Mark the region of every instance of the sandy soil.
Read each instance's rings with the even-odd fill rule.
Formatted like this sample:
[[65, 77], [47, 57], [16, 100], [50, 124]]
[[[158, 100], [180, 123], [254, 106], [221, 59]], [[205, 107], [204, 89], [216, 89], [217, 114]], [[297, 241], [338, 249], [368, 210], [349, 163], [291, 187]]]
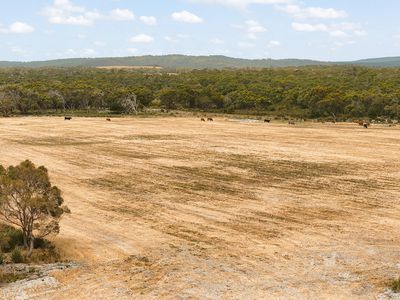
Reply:
[[35, 299], [347, 299], [371, 299], [384, 297], [387, 282], [400, 274], [400, 127], [373, 126], [367, 130], [352, 124], [306, 124], [291, 126], [284, 124], [245, 123], [219, 119], [212, 122], [202, 122], [194, 118], [113, 119], [111, 123], [101, 119], [79, 118], [64, 122], [62, 118], [22, 118], [0, 119], [0, 164], [7, 165], [29, 159], [48, 168], [53, 182], [61, 188], [72, 214], [62, 219], [62, 231], [55, 241], [66, 257], [80, 263], [81, 267], [54, 273], [55, 281], [23, 291], [24, 297]]

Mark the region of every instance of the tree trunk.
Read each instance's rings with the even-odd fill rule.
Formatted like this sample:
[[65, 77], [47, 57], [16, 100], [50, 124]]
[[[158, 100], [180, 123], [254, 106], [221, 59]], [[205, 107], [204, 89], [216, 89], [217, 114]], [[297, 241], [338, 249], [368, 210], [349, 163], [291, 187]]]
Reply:
[[23, 232], [23, 238], [24, 248], [27, 249], [28, 249], [28, 239], [27, 234], [24, 230]]
[[34, 237], [30, 237], [29, 247], [29, 251], [28, 251], [27, 255], [29, 258], [32, 254], [34, 246]]

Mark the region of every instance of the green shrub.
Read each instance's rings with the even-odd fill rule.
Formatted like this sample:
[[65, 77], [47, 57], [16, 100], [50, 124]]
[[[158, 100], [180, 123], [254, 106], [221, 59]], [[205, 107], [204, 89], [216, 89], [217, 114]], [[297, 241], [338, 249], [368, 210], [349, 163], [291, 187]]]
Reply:
[[11, 259], [13, 263], [22, 263], [24, 262], [24, 258], [21, 253], [21, 251], [17, 248], [16, 248], [12, 251], [11, 255]]
[[23, 246], [23, 234], [21, 230], [18, 230], [14, 228], [11, 228], [13, 229], [9, 231], [9, 242], [10, 250], [11, 250], [18, 246]]
[[19, 246], [23, 246], [23, 236], [22, 231], [10, 226], [4, 224], [0, 224], [0, 250], [3, 252], [7, 253], [12, 251], [15, 247]]
[[392, 281], [391, 285], [391, 289], [396, 293], [400, 293], [400, 276], [399, 279], [395, 280]]
[[49, 247], [50, 245], [50, 243], [46, 240], [43, 238], [35, 238], [34, 241], [34, 249], [44, 249]]

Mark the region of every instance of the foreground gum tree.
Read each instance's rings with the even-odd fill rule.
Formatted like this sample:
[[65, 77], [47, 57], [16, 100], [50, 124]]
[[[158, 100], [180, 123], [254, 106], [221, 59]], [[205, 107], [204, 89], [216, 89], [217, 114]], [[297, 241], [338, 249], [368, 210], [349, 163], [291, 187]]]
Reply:
[[71, 212], [66, 206], [62, 206], [63, 202], [60, 189], [51, 185], [47, 170], [44, 166], [36, 167], [31, 161], [27, 160], [16, 166], [11, 166], [6, 169], [0, 165], [0, 218], [4, 221], [12, 225], [19, 227], [23, 231], [24, 246], [28, 251], [28, 257], [32, 254], [35, 238], [42, 238], [51, 234], [59, 234], [59, 222], [63, 214]]

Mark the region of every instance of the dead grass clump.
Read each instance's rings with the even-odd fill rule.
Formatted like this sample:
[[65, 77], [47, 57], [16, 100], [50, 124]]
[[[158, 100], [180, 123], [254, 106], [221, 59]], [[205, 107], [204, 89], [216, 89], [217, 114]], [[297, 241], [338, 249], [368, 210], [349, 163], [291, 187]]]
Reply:
[[0, 270], [0, 284], [3, 284], [10, 283], [22, 280], [28, 277], [29, 275], [28, 273], [18, 272], [5, 272], [4, 270]]

